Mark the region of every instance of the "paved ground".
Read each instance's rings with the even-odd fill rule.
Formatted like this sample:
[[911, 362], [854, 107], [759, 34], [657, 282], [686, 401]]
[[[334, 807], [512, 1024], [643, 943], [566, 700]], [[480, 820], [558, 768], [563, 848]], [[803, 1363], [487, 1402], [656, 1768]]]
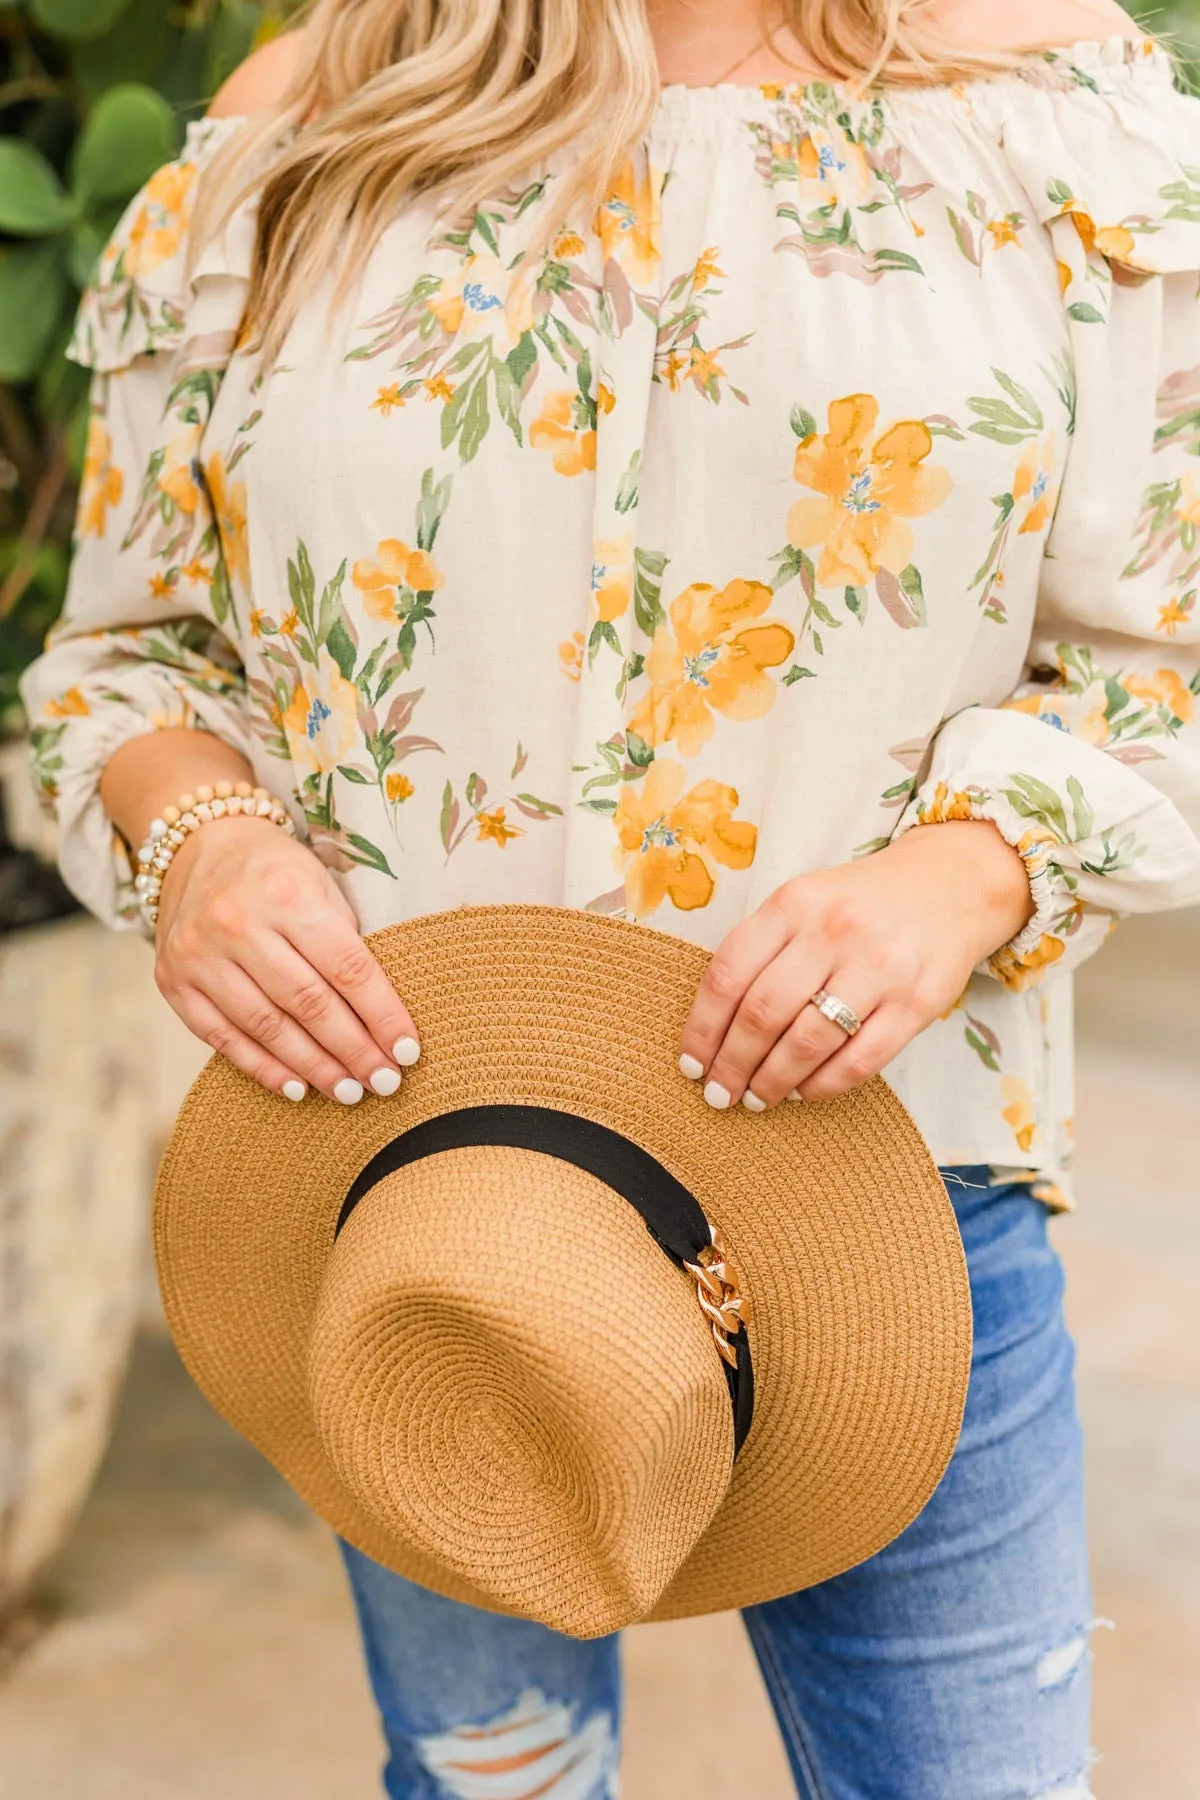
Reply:
[[[215, 1418], [187, 1381], [162, 1335], [149, 1327], [138, 1345], [113, 1448], [75, 1538], [0, 1660], [0, 1800], [372, 1800], [379, 1747], [337, 1564], [327, 1539], [270, 1470]], [[1081, 1214], [1056, 1228], [1069, 1266], [1087, 1424], [1099, 1613], [1117, 1626], [1097, 1634], [1097, 1800], [1200, 1800], [1196, 1695], [1200, 1685], [1200, 1340], [1194, 1324], [1200, 1289], [1200, 1101], [1200, 927], [1156, 922], [1125, 928], [1095, 966], [1082, 997]], [[630, 1633], [627, 1800], [712, 1800], [734, 1789], [748, 1800], [785, 1800], [790, 1791], [778, 1742], [737, 1619], [721, 1618]], [[711, 1705], [720, 1692], [719, 1733], [695, 1730], [697, 1697]], [[1149, 1020], [1156, 1020], [1156, 1049], [1147, 1050]]]

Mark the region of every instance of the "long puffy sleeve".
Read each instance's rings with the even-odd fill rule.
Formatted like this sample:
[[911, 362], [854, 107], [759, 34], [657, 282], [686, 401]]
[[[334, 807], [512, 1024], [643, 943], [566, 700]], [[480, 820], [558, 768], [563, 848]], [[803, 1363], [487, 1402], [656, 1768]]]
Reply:
[[990, 972], [1012, 987], [1026, 987], [1048, 968], [1077, 965], [1102, 942], [1117, 917], [1200, 902], [1200, 258], [1200, 106], [1174, 91], [1165, 67], [1157, 83], [1120, 65], [1094, 93], [1032, 90], [1004, 125], [1005, 150], [1055, 246], [1074, 367], [1074, 429], [1045, 559], [1025, 678], [1002, 706], [965, 708], [943, 725], [899, 829], [953, 817], [990, 818], [1026, 859], [1036, 911], [1025, 931], [990, 960]]
[[212, 342], [197, 345], [188, 321], [187, 226], [200, 169], [228, 134], [227, 122], [193, 126], [181, 158], [158, 172], [130, 205], [102, 259], [95, 284], [83, 301], [69, 353], [92, 371], [91, 406], [66, 608], [21, 686], [33, 740], [35, 773], [44, 802], [56, 817], [63, 877], [85, 906], [113, 925], [138, 925], [129, 860], [100, 803], [99, 782], [106, 763], [122, 744], [152, 730], [180, 727], [204, 729], [248, 754], [245, 689], [232, 615], [228, 564], [244, 552], [244, 526], [229, 469], [201, 466], [198, 447], [216, 390]]

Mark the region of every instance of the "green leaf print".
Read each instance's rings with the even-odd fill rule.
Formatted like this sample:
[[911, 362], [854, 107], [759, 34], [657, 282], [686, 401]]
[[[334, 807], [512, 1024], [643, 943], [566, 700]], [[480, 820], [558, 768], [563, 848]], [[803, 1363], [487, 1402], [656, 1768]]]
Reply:
[[1074, 835], [1076, 842], [1092, 835], [1095, 824], [1095, 816], [1077, 777], [1072, 775], [1067, 778], [1067, 790], [1073, 803], [1074, 819]]
[[[652, 636], [666, 616], [661, 603], [661, 588], [663, 576], [670, 559], [664, 552], [646, 550], [639, 546], [634, 551], [635, 574], [634, 587], [634, 607], [636, 623], [646, 636]], [[613, 648], [620, 649], [613, 632]]]
[[638, 769], [646, 769], [654, 759], [655, 752], [652, 746], [631, 730], [626, 733], [626, 753], [631, 763]]
[[323, 590], [317, 617], [317, 623], [314, 639], [315, 646], [319, 648], [326, 643], [334, 622], [341, 617], [343, 608], [342, 589], [348, 563], [344, 558], [339, 569]]
[[357, 768], [347, 765], [339, 765], [337, 772], [346, 780], [356, 785], [373, 785], [372, 777]]
[[791, 408], [789, 416], [790, 427], [795, 435], [802, 441], [815, 437], [818, 429], [815, 417], [798, 403]]
[[1067, 311], [1068, 317], [1078, 323], [1104, 323], [1104, 315], [1095, 307], [1089, 303], [1083, 302], [1075, 302], [1068, 306]]
[[1069, 204], [1073, 198], [1072, 190], [1063, 182], [1055, 177], [1047, 182], [1046, 191], [1047, 197], [1054, 206], [1063, 207]]
[[637, 507], [639, 496], [639, 483], [641, 464], [641, 450], [637, 449], [632, 453], [629, 464], [619, 480], [615, 508], [619, 514], [626, 514]]
[[433, 548], [441, 522], [449, 503], [453, 478], [449, 474], [435, 482], [433, 468], [427, 468], [422, 472], [420, 496], [416, 512], [417, 534], [418, 547], [426, 552]]
[[815, 678], [815, 672], [811, 669], [794, 663], [781, 678], [781, 685], [787, 687], [800, 680], [807, 678]]
[[844, 597], [847, 610], [862, 623], [865, 623], [868, 609], [868, 592], [864, 587], [847, 586], [844, 591]]
[[351, 859], [363, 866], [367, 866], [394, 879], [394, 875], [386, 858], [382, 851], [368, 840], [353, 832], [346, 832], [346, 841], [358, 854]]
[[328, 631], [325, 645], [345, 680], [352, 680], [357, 653], [357, 647], [350, 637], [341, 618], [336, 618]]
[[999, 790], [1020, 815], [1044, 823], [1053, 831], [1059, 842], [1072, 842], [1061, 798], [1045, 783], [1027, 774], [1017, 774], [1012, 777], [1013, 787]]

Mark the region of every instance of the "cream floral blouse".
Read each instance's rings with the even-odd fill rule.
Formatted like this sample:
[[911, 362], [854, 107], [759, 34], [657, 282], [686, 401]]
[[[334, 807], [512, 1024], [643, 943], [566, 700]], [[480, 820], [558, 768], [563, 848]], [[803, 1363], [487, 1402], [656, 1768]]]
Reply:
[[70, 603], [25, 688], [43, 793], [57, 812], [67, 881], [102, 917], [135, 924], [129, 865], [96, 795], [100, 771], [121, 742], [158, 727], [199, 725], [242, 749], [343, 883], [365, 929], [462, 902], [540, 901], [621, 913], [710, 947], [785, 878], [870, 853], [910, 826], [952, 818], [991, 818], [1027, 860], [1037, 917], [887, 1071], [941, 1161], [1027, 1170], [1050, 1203], [1067, 1204], [1071, 1147], [1070, 976], [1122, 915], [1200, 901], [1200, 610], [1200, 106], [1174, 91], [1168, 58], [1151, 45], [1116, 41], [1033, 58], [1013, 73], [965, 85], [857, 99], [832, 86], [666, 89], [652, 127], [595, 215], [565, 220], [542, 256], [524, 248], [554, 200], [563, 162], [540, 166], [451, 234], [413, 203], [384, 235], [351, 306], [330, 322], [323, 295], [307, 307], [268, 379], [239, 340], [255, 224], [244, 208], [186, 271], [188, 218], [199, 174], [239, 121], [206, 122], [130, 206], [80, 313], [73, 354], [96, 373]]

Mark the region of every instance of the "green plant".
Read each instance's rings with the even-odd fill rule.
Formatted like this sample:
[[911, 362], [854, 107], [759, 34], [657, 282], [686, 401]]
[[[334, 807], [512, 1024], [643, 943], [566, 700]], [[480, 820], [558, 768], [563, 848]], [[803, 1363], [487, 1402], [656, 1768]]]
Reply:
[[280, 25], [288, 0], [0, 0], [0, 730], [16, 721], [16, 681], [62, 604], [85, 426], [87, 378], [64, 357], [78, 296], [126, 202], [156, 167], [176, 152], [188, 119], [200, 115], [211, 93], [254, 45]]

